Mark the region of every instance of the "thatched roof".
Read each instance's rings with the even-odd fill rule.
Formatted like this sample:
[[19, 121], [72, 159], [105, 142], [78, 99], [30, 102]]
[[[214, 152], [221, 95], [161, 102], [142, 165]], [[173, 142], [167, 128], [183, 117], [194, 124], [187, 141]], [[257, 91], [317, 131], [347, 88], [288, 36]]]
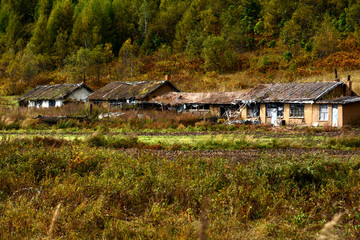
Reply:
[[186, 104], [233, 104], [235, 99], [242, 98], [245, 94], [245, 92], [217, 92], [197, 93], [175, 92], [170, 92], [164, 95], [159, 96], [152, 100], [151, 102], [166, 104], [173, 105], [171, 106]]
[[[300, 102], [326, 100], [322, 98], [325, 96], [337, 87], [342, 87], [344, 95], [347, 87], [344, 82], [313, 82], [311, 83], [301, 83], [269, 84], [260, 84], [246, 93], [242, 92], [220, 92], [198, 93], [170, 93], [154, 98], [152, 102], [172, 105], [191, 104], [230, 104], [238, 102], [245, 102], [249, 100], [256, 102]], [[341, 91], [339, 96], [333, 96], [340, 102], [344, 102], [358, 101], [358, 98], [350, 97], [347, 98], [341, 97]], [[357, 96], [353, 91], [351, 96]]]
[[63, 99], [65, 98], [73, 92], [83, 87], [87, 89], [88, 91], [93, 92], [92, 89], [83, 83], [79, 84], [68, 84], [46, 85], [40, 85], [31, 90], [21, 97], [20, 96], [19, 100], [54, 100]]
[[259, 102], [272, 102], [311, 101], [315, 101], [320, 99], [328, 93], [334, 89], [339, 86], [344, 87], [344, 92], [347, 85], [342, 82], [314, 82], [310, 83], [297, 83], [275, 84], [261, 84], [257, 86], [248, 92], [244, 98], [239, 99], [240, 101], [251, 100]]
[[161, 87], [165, 85], [169, 85], [174, 91], [179, 91], [171, 82], [165, 81], [154, 81], [132, 82], [123, 82], [115, 81], [117, 82], [112, 82], [108, 84], [102, 88], [96, 91], [86, 99], [91, 101], [98, 100], [106, 101], [111, 100], [120, 100], [125, 101], [129, 99], [140, 100], [144, 98]]

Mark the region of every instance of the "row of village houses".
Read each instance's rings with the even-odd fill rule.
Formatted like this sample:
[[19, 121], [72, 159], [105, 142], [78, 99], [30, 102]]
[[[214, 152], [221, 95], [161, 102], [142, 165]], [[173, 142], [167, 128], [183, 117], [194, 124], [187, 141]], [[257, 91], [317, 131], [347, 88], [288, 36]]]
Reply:
[[69, 84], [47, 85], [38, 86], [19, 98], [19, 105], [26, 107], [59, 107], [66, 103], [75, 101], [102, 104], [108, 107], [122, 107], [133, 104], [145, 108], [173, 109], [179, 111], [207, 113], [219, 117], [225, 117], [229, 120], [249, 120], [261, 122], [265, 124], [279, 124], [317, 126], [334, 126], [338, 127], [354, 125], [360, 125], [360, 96], [353, 92], [350, 77], [346, 80], [341, 81], [337, 78], [333, 82], [292, 83], [261, 84], [247, 92], [219, 92], [197, 93], [180, 92], [170, 81], [116, 82], [112, 82], [98, 90], [94, 91], [83, 83], [79, 84]]

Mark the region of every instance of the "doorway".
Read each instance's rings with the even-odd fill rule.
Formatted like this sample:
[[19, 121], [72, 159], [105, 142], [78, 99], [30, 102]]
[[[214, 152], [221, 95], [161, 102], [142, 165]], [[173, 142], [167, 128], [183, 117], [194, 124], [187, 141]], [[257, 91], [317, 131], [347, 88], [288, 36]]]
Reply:
[[275, 108], [273, 108], [271, 112], [271, 124], [274, 126], [278, 126], [278, 121], [277, 117], [278, 119], [277, 113], [277, 109]]
[[333, 105], [332, 108], [332, 126], [334, 127], [338, 127], [338, 105]]

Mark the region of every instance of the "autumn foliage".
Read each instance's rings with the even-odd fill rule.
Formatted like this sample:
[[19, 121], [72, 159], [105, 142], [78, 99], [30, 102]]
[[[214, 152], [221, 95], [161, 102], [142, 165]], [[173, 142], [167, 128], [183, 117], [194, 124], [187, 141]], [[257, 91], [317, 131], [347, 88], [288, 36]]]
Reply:
[[[59, 0], [51, 1], [47, 0], [25, 1], [5, 0], [0, 5], [0, 93], [9, 95], [20, 94], [36, 85], [69, 82], [84, 82], [96, 89], [111, 81], [159, 80], [166, 74], [173, 75], [172, 81], [183, 91], [212, 91], [218, 89], [220, 80], [224, 89], [230, 91], [252, 86], [260, 82], [291, 81], [300, 77], [309, 76], [338, 68], [344, 70], [358, 69], [360, 33], [358, 3], [353, 1], [280, 1], [276, 0], [220, 1], [189, 0], [181, 1], [125, 0], [95, 0], [91, 1]], [[213, 71], [218, 76], [210, 79], [214, 84], [200, 85]], [[236, 74], [237, 78], [226, 78], [227, 74]]]

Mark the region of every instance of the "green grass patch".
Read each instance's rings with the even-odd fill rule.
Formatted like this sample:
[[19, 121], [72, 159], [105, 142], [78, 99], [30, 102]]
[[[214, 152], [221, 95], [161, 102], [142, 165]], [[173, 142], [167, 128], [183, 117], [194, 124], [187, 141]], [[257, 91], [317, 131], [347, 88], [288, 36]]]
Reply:
[[13, 131], [15, 130], [1, 132], [0, 138], [7, 138], [12, 139], [20, 137], [23, 138], [33, 138], [37, 136], [49, 136], [55, 138], [73, 141], [74, 140], [89, 141], [91, 139], [103, 138], [103, 142], [107, 142], [104, 147], [115, 145], [125, 139], [136, 138], [136, 142], [132, 144], [127, 144], [126, 148], [151, 148], [193, 150], [197, 149], [202, 150], [214, 150], [218, 149], [229, 150], [253, 148], [269, 149], [286, 148], [310, 148], [347, 150], [359, 148], [359, 137], [348, 136], [334, 137], [321, 136], [301, 135], [286, 135], [277, 137], [276, 135], [259, 135], [234, 133], [224, 134], [194, 134], [180, 135], [168, 134], [150, 135], [122, 134], [118, 132], [113, 133], [104, 131], [97, 133], [87, 131], [77, 132], [70, 132], [59, 129], [55, 129], [50, 131], [23, 131], [25, 130]]
[[0, 106], [11, 107], [17, 107], [18, 105], [17, 97], [18, 98], [20, 97], [18, 96], [0, 96]]

